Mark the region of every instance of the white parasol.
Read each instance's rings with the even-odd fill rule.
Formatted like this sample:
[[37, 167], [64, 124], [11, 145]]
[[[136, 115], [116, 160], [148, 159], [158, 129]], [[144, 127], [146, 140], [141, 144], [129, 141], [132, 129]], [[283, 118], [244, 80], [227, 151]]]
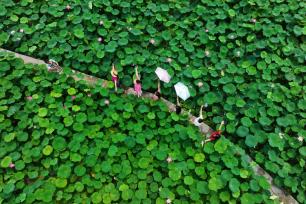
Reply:
[[186, 87], [183, 83], [179, 82], [178, 83], [174, 85], [175, 90], [178, 97], [179, 97], [185, 101], [186, 100], [190, 97], [190, 94], [187, 85]]
[[169, 83], [171, 78], [171, 77], [167, 71], [167, 70], [164, 69], [160, 67], [157, 67], [157, 69], [155, 71], [156, 74], [160, 80], [166, 83]]

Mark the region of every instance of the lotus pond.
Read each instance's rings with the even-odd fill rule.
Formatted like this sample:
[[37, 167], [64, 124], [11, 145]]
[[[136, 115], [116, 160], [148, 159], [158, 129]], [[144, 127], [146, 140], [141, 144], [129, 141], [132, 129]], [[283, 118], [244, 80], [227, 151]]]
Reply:
[[[53, 0], [49, 2], [25, 0], [18, 1], [1, 0], [0, 9], [0, 46], [18, 52], [42, 59], [54, 58], [64, 67], [70, 67], [99, 77], [111, 79], [110, 73], [111, 63], [115, 63], [118, 69], [120, 81], [123, 86], [132, 86], [133, 64], [137, 64], [143, 77], [142, 84], [144, 89], [152, 92], [156, 90], [154, 69], [159, 66], [165, 68], [172, 76], [171, 83], [162, 85], [162, 93], [168, 100], [176, 101], [173, 86], [176, 82], [181, 81], [188, 85], [192, 98], [187, 100], [184, 106], [196, 114], [200, 105], [209, 104], [205, 111], [205, 119], [212, 127], [216, 127], [223, 119], [227, 122], [224, 136], [247, 151], [261, 166], [273, 176], [275, 184], [285, 189], [301, 203], [306, 203], [306, 178], [305, 165], [306, 151], [305, 140], [306, 136], [305, 51], [305, 2], [296, 0], [287, 1], [277, 0], [266, 1], [262, 0], [218, 1], [205, 0], [197, 1], [173, 1], [113, 0], [69, 1]], [[72, 121], [72, 127], [78, 125], [77, 121]], [[18, 112], [16, 108], [12, 108], [12, 112]], [[153, 112], [157, 119], [157, 113]]]

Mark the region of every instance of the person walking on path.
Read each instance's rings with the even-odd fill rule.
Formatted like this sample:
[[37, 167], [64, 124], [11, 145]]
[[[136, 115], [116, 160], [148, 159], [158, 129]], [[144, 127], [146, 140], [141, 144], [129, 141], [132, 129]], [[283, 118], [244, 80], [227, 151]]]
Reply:
[[135, 75], [133, 77], [134, 87], [134, 91], [135, 91], [137, 96], [140, 97], [142, 94], [142, 89], [141, 85], [140, 76], [138, 72], [138, 66], [136, 66], [135, 69]]
[[118, 84], [119, 84], [119, 80], [118, 73], [113, 63], [112, 65], [112, 71], [111, 69], [112, 80], [114, 83], [115, 87], [115, 91], [117, 92]]

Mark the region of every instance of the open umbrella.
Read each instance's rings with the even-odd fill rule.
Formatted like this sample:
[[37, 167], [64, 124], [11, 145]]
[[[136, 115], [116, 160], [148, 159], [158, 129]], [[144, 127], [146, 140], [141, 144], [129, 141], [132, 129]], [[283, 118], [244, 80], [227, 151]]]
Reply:
[[179, 97], [185, 101], [186, 100], [190, 97], [190, 94], [187, 85], [186, 87], [183, 83], [179, 82], [178, 83], [174, 85], [175, 90], [178, 97]]
[[167, 71], [167, 70], [160, 68], [162, 67], [157, 67], [157, 69], [155, 71], [156, 74], [160, 80], [166, 83], [169, 83], [171, 78], [171, 77]]

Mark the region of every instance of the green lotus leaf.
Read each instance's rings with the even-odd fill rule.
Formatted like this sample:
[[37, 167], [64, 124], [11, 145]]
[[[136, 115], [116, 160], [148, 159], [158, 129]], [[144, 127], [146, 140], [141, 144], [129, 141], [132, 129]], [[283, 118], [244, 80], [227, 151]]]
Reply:
[[240, 183], [236, 178], [232, 178], [229, 183], [229, 187], [230, 189], [233, 193], [241, 191], [239, 190], [240, 184]]
[[181, 171], [175, 170], [170, 170], [169, 173], [168, 172], [170, 178], [174, 181], [178, 181], [181, 177]]
[[143, 169], [149, 168], [148, 167], [151, 161], [149, 158], [140, 158], [138, 162], [138, 166]]
[[184, 179], [184, 183], [187, 185], [192, 185], [194, 181], [193, 177], [189, 176], [185, 176]]
[[305, 157], [306, 155], [306, 147], [305, 146], [300, 148], [299, 147], [299, 152], [301, 155], [301, 156]]
[[274, 133], [270, 133], [268, 136], [268, 139], [270, 146], [278, 148], [279, 150], [283, 150], [285, 143], [285, 142], [279, 135]]
[[63, 178], [57, 178], [55, 181], [55, 183], [56, 187], [61, 188], [65, 188], [67, 185], [67, 179]]
[[118, 148], [116, 146], [112, 145], [111, 145], [108, 151], [108, 155], [112, 157], [116, 155], [118, 151]]
[[209, 189], [213, 191], [217, 191], [221, 189], [222, 189], [223, 185], [223, 183], [220, 177], [214, 177], [210, 179], [209, 178], [208, 187]]
[[116, 41], [112, 41], [108, 43], [105, 47], [105, 51], [108, 52], [112, 53], [116, 51], [116, 49], [118, 46], [117, 42]]
[[218, 139], [214, 146], [214, 147], [216, 151], [222, 154], [226, 151], [228, 147], [228, 143], [224, 140], [222, 139]]
[[249, 176], [249, 172], [247, 170], [243, 169], [241, 170], [240, 171], [240, 176], [243, 178], [247, 178]]
[[77, 92], [75, 88], [69, 88], [67, 91], [69, 95], [75, 95]]
[[60, 137], [56, 137], [53, 141], [52, 143], [52, 147], [53, 147], [55, 151], [61, 151], [65, 149], [67, 145], [66, 140], [64, 138]]
[[80, 26], [76, 26], [73, 30], [73, 33], [76, 37], [81, 39], [85, 37], [85, 35], [83, 27], [79, 25]]
[[48, 109], [44, 108], [40, 108], [38, 111], [38, 115], [41, 117], [45, 117], [47, 115], [48, 111]]
[[194, 155], [194, 161], [197, 162], [201, 163], [202, 162], [205, 160], [205, 155], [201, 153], [198, 153]]
[[16, 133], [10, 133], [4, 136], [4, 141], [7, 142], [11, 142], [13, 139], [14, 141], [14, 139], [16, 135]]
[[43, 150], [43, 154], [47, 156], [50, 155], [53, 151], [53, 147], [49, 145], [48, 145], [46, 146], [45, 146]]
[[70, 167], [67, 165], [60, 165], [57, 171], [57, 176], [60, 178], [69, 178], [69, 177], [71, 173], [71, 167]]
[[12, 159], [12, 158], [8, 156], [5, 156], [1, 161], [1, 167], [5, 168], [9, 167], [10, 163], [11, 165]]

